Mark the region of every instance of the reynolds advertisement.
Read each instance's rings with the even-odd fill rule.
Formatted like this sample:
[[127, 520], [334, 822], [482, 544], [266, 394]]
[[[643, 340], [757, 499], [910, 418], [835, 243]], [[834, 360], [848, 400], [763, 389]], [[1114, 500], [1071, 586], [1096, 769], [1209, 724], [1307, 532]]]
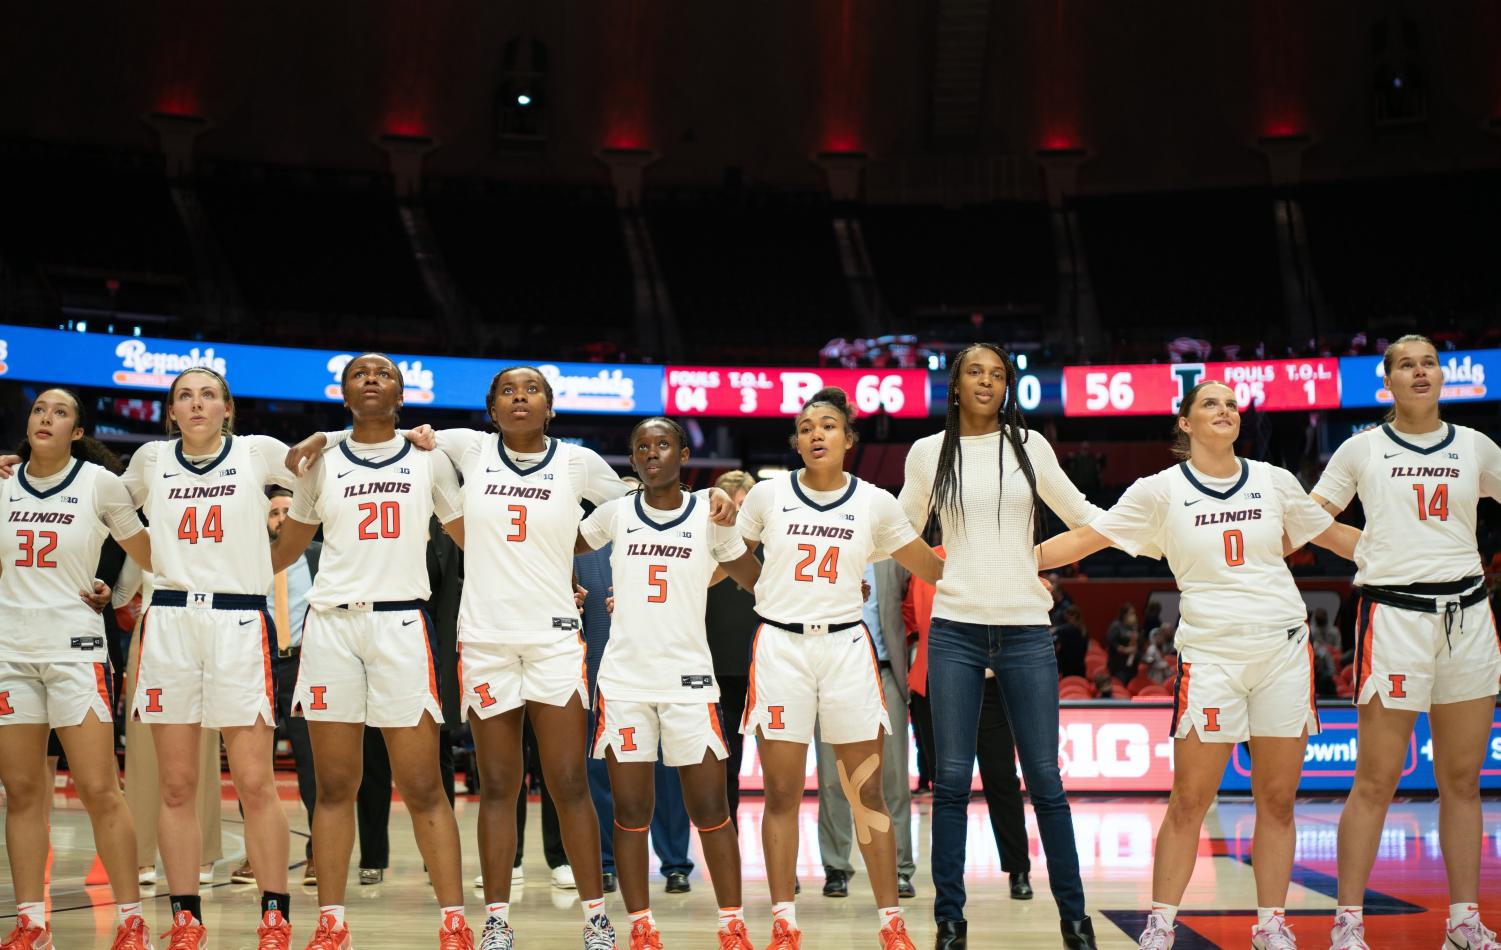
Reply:
[[[225, 376], [236, 396], [316, 402], [341, 402], [340, 380], [343, 369], [361, 350], [330, 351], [87, 334], [0, 325], [0, 378], [91, 387], [167, 391], [174, 376], [187, 369], [205, 366]], [[663, 369], [659, 366], [535, 362], [554, 388], [555, 408], [561, 412], [646, 415], [662, 412]], [[527, 360], [489, 360], [390, 354], [404, 375], [407, 405], [459, 409], [482, 409], [492, 376], [501, 368]]]
[[[1473, 402], [1501, 400], [1501, 394], [1489, 387], [1488, 380], [1501, 372], [1501, 349], [1439, 352], [1439, 358], [1445, 380], [1441, 396], [1443, 402]], [[1392, 396], [1383, 383], [1383, 362], [1380, 356], [1340, 357], [1341, 408], [1386, 408], [1392, 405]]]

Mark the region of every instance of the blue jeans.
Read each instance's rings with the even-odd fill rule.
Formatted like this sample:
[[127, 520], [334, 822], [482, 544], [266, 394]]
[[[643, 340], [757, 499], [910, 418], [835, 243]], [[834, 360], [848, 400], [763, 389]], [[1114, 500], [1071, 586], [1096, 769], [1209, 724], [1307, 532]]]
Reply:
[[934, 728], [935, 768], [932, 814], [932, 874], [935, 891], [934, 915], [937, 921], [963, 921], [966, 896], [964, 874], [967, 820], [986, 667], [994, 671], [1015, 739], [1023, 777], [1031, 799], [1046, 858], [1051, 889], [1062, 920], [1075, 921], [1085, 918], [1084, 896], [1071, 816], [1058, 765], [1058, 672], [1054, 649], [1047, 626], [989, 626], [933, 618], [928, 643], [928, 692]]
[[[654, 769], [655, 797], [650, 836], [650, 842], [659, 859], [662, 876], [678, 872], [691, 875], [695, 866], [689, 854], [690, 840], [690, 824], [677, 771], [664, 765], [659, 757]], [[613, 846], [613, 800], [605, 761], [590, 757], [586, 766], [590, 789], [600, 823], [602, 870], [613, 873], [615, 869]]]

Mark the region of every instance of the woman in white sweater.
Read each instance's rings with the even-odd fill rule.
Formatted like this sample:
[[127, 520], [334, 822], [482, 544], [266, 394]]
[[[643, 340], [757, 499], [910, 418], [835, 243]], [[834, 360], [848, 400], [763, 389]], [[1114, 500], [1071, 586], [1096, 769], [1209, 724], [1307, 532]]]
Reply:
[[1049, 882], [1059, 910], [1064, 943], [1067, 948], [1094, 948], [1095, 938], [1085, 907], [1071, 816], [1058, 765], [1058, 671], [1048, 625], [1049, 595], [1037, 575], [1032, 546], [1039, 540], [1043, 502], [1072, 527], [1092, 521], [1101, 511], [1088, 502], [1062, 471], [1052, 448], [1039, 433], [1027, 430], [1017, 404], [1015, 371], [1009, 356], [999, 346], [981, 343], [960, 352], [952, 364], [945, 431], [916, 441], [907, 458], [905, 481], [899, 499], [910, 521], [920, 531], [935, 519], [947, 553], [947, 566], [936, 591], [929, 645], [929, 694], [933, 709], [936, 767], [934, 784], [932, 862], [939, 950], [960, 950], [966, 946], [964, 867], [966, 821], [986, 668], [992, 669], [999, 682], [1047, 859]]

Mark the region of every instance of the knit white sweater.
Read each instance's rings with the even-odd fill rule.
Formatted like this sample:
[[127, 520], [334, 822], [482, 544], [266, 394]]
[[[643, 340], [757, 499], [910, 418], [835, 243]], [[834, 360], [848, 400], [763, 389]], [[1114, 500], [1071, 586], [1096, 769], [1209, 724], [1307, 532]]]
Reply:
[[[1004, 485], [998, 475], [1002, 435], [998, 432], [983, 436], [961, 437], [962, 512], [939, 511], [947, 563], [934, 600], [933, 617], [984, 625], [1046, 625], [1052, 599], [1037, 577], [1031, 491], [1010, 443], [1006, 443]], [[1040, 433], [1029, 430], [1024, 446], [1037, 478], [1037, 492], [1044, 503], [1070, 527], [1088, 523], [1103, 512], [1084, 497], [1063, 472], [1053, 449]], [[921, 532], [926, 522], [944, 433], [940, 432], [915, 442], [906, 460], [905, 481], [898, 498], [910, 522]]]

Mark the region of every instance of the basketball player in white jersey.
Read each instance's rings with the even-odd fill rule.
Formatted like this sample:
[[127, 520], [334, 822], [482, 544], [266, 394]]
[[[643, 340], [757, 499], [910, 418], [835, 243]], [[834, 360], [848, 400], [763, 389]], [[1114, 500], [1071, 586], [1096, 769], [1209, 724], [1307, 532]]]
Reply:
[[622, 897], [631, 919], [630, 950], [662, 946], [649, 905], [647, 839], [654, 806], [654, 766], [660, 741], [664, 764], [678, 769], [689, 817], [697, 827], [720, 910], [718, 934], [722, 950], [752, 950], [743, 915], [739, 845], [728, 807], [724, 761], [730, 754], [722, 730], [705, 621], [708, 587], [718, 565], [745, 589], [753, 588], [761, 567], [734, 527], [712, 524], [707, 491], [687, 493], [680, 484], [681, 465], [689, 456], [687, 434], [675, 421], [659, 417], [638, 422], [630, 438], [632, 465], [645, 488], [599, 506], [579, 527], [579, 554], [610, 545], [614, 600], [609, 639], [600, 664], [596, 693], [593, 756], [607, 761], [615, 810], [614, 852]]
[[124, 480], [133, 504], [143, 508], [150, 528], [155, 589], [141, 628], [139, 675], [131, 713], [152, 727], [162, 795], [158, 828], [174, 918], [168, 946], [190, 950], [208, 946], [198, 893], [199, 826], [195, 816], [201, 727], [220, 729], [238, 796], [244, 809], [246, 847], [261, 893], [260, 948], [290, 947], [289, 898], [287, 894], [288, 824], [276, 792], [273, 772], [275, 632], [264, 594], [273, 583], [266, 529], [266, 484], [296, 485], [295, 476], [284, 467], [285, 445], [267, 436], [233, 435], [234, 404], [225, 378], [210, 368], [185, 370], [172, 382], [167, 399], [168, 432], [179, 438], [143, 444], [133, 455]]
[[1235, 457], [1241, 422], [1233, 390], [1213, 380], [1200, 383], [1185, 395], [1175, 423], [1176, 466], [1134, 482], [1115, 506], [1086, 525], [1049, 539], [1038, 547], [1039, 570], [1053, 569], [1113, 545], [1134, 556], [1166, 557], [1181, 594], [1176, 644], [1180, 659], [1174, 697], [1174, 785], [1155, 848], [1152, 906], [1139, 946], [1155, 950], [1172, 947], [1176, 914], [1195, 865], [1201, 827], [1236, 743], [1250, 741], [1256, 817], [1252, 859], [1258, 894], [1258, 922], [1251, 932], [1255, 950], [1288, 950], [1296, 945], [1284, 911], [1296, 843], [1293, 810], [1308, 736], [1319, 732], [1313, 677], [1313, 654], [1305, 604], [1283, 557], [1311, 541], [1351, 559], [1360, 532], [1336, 522], [1310, 500], [1290, 471], [1265, 463]]
[[101, 618], [81, 595], [91, 588], [105, 536], [113, 537], [137, 562], [150, 566], [149, 538], [119, 477], [120, 463], [106, 447], [86, 435], [82, 404], [72, 391], [48, 388], [34, 399], [27, 421], [27, 436], [18, 456], [25, 462], [0, 489], [0, 722], [0, 782], [6, 789], [6, 849], [17, 908], [17, 926], [0, 946], [4, 950], [49, 950], [53, 945], [44, 903], [48, 850], [48, 803], [54, 790], [46, 760], [49, 728], [55, 729], [68, 757], [69, 772], [92, 825], [96, 847], [110, 880], [120, 922], [111, 950], [149, 950], [153, 944], [141, 913], [133, 823], [119, 786], [115, 755], [110, 676]]
[[[523, 709], [535, 728], [544, 777], [558, 813], [564, 845], [577, 883], [584, 918], [583, 943], [590, 950], [614, 947], [614, 932], [604, 909], [598, 821], [588, 789], [584, 753], [588, 739], [588, 705], [584, 643], [570, 576], [583, 498], [597, 505], [625, 495], [629, 488], [594, 451], [547, 436], [546, 429], [554, 414], [552, 386], [536, 367], [506, 367], [493, 378], [485, 403], [496, 432], [418, 427], [407, 434], [417, 445], [442, 451], [462, 473], [465, 515], [465, 578], [459, 616], [461, 706], [474, 735], [481, 778], [479, 845], [488, 921], [480, 943], [488, 950], [508, 950], [515, 937], [509, 925], [509, 900], [516, 839], [515, 805], [523, 775], [522, 749]], [[340, 433], [318, 433], [296, 446], [289, 463], [345, 437]], [[712, 506], [716, 520], [733, 522], [734, 505], [723, 492], [716, 492]]]
[[856, 439], [852, 413], [843, 390], [826, 387], [805, 403], [790, 441], [805, 467], [757, 484], [747, 496], [740, 512], [741, 531], [749, 546], [765, 545], [764, 563], [754, 589], [759, 626], [754, 643], [749, 692], [741, 732], [758, 737], [765, 784], [763, 842], [773, 907], [773, 950], [796, 950], [801, 940], [793, 904], [798, 841], [797, 814], [802, 800], [808, 747], [816, 719], [822, 740], [832, 745], [853, 813], [857, 837], [877, 902], [882, 950], [912, 948], [898, 902], [895, 850], [890, 821], [910, 818], [888, 815], [881, 787], [882, 732], [891, 729], [871, 636], [862, 623], [862, 580], [866, 563], [892, 556], [913, 574], [935, 584], [942, 575], [944, 562], [919, 538], [892, 495], [844, 472], [843, 461]]
[[417, 842], [441, 908], [439, 950], [471, 950], [474, 940], [464, 918], [458, 828], [441, 782], [438, 741], [442, 714], [432, 650], [432, 625], [422, 603], [431, 596], [426, 561], [429, 521], [435, 512], [449, 534], [463, 544], [462, 500], [454, 467], [443, 454], [417, 451], [394, 428], [405, 389], [400, 369], [385, 355], [366, 353], [347, 363], [342, 378], [343, 395], [354, 421], [351, 437], [319, 455], [304, 475], [272, 553], [273, 569], [283, 570], [297, 559], [322, 523], [323, 549], [304, 624], [302, 658], [293, 709], [307, 718], [313, 747], [318, 799], [313, 821], [313, 848], [318, 860], [319, 922], [307, 950], [348, 950], [352, 945], [343, 907], [354, 831], [354, 804], [362, 774], [362, 736], [366, 725], [380, 728], [389, 750], [394, 781], [410, 813]]
[[1355, 554], [1357, 600], [1355, 678], [1360, 750], [1354, 781], [1341, 815], [1338, 850], [1338, 906], [1331, 944], [1339, 950], [1364, 949], [1363, 899], [1376, 855], [1387, 809], [1397, 785], [1417, 714], [1427, 710], [1433, 737], [1433, 766], [1440, 798], [1439, 832], [1451, 901], [1446, 945], [1452, 950], [1499, 950], [1495, 935], [1481, 924], [1478, 904], [1483, 833], [1478, 779], [1489, 745], [1501, 665], [1501, 653], [1476, 541], [1476, 512], [1480, 497], [1501, 498], [1501, 449], [1481, 432], [1440, 420], [1439, 404], [1444, 378], [1434, 345], [1422, 336], [1404, 336], [1384, 353], [1385, 384], [1395, 404], [1384, 423], [1347, 440], [1337, 449], [1312, 493], [1313, 499], [1336, 516], [1358, 495], [1365, 513], [1365, 528]]

